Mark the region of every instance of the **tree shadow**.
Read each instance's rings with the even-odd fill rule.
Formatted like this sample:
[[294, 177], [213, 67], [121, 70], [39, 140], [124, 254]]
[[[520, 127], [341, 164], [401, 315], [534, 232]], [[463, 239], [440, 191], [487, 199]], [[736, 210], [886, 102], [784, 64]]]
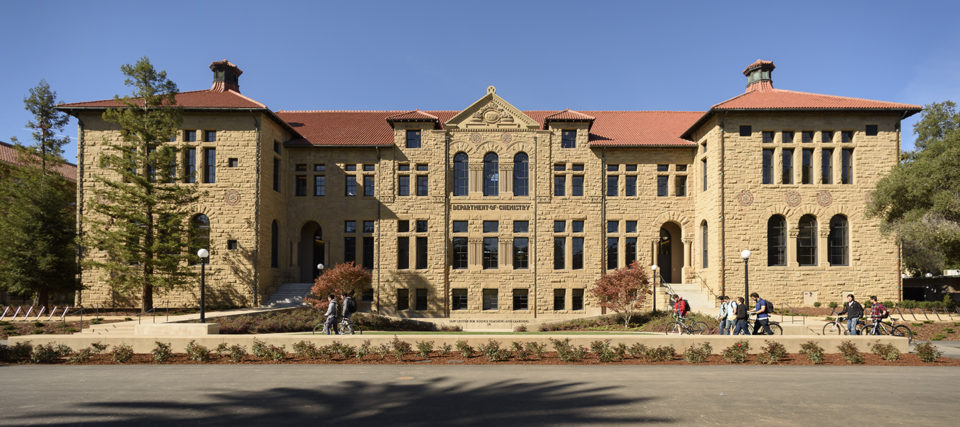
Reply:
[[[637, 405], [655, 399], [651, 397], [625, 397], [617, 390], [621, 387], [595, 386], [585, 382], [553, 381], [534, 382], [509, 380], [480, 385], [439, 377], [420, 383], [377, 383], [362, 381], [348, 381], [311, 388], [276, 388], [254, 391], [237, 391], [208, 393], [188, 403], [165, 401], [86, 402], [73, 404], [58, 404], [56, 412], [45, 411], [42, 415], [47, 420], [66, 420], [61, 425], [87, 423], [105, 426], [189, 424], [196, 425], [387, 425], [424, 426], [445, 425], [472, 426], [498, 426], [556, 424], [628, 424], [677, 422], [669, 418], [638, 415]], [[24, 421], [40, 414], [19, 415]]]

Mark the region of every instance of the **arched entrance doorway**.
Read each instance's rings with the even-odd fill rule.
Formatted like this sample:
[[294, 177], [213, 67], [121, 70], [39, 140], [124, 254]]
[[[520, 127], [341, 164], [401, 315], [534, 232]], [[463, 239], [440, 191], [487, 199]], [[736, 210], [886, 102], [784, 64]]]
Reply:
[[303, 283], [312, 283], [319, 274], [316, 264], [324, 263], [325, 257], [325, 246], [322, 235], [322, 228], [315, 222], [312, 221], [305, 224], [301, 230], [300, 236], [299, 251], [300, 281]]
[[682, 283], [683, 255], [684, 251], [680, 228], [676, 223], [669, 222], [663, 224], [660, 230], [657, 245], [657, 263], [661, 275], [665, 283]]

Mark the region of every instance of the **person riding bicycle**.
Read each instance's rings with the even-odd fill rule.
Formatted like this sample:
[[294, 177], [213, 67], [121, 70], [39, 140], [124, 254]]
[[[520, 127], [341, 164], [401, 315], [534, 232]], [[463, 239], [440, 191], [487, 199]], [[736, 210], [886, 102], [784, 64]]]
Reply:
[[352, 293], [344, 292], [341, 294], [343, 301], [342, 318], [341, 322], [344, 326], [344, 330], [339, 332], [343, 334], [353, 334], [353, 328], [349, 318], [357, 311], [356, 303], [351, 294]]
[[336, 334], [339, 332], [338, 327], [336, 322], [338, 314], [338, 304], [334, 294], [330, 293], [328, 296], [328, 308], [325, 314], [325, 320], [323, 330], [324, 334], [330, 335], [331, 333]]
[[883, 304], [879, 302], [877, 296], [870, 296], [871, 307], [870, 310], [871, 318], [874, 322], [872, 327], [870, 329], [870, 334], [876, 335], [878, 331], [879, 325], [883, 319], [889, 317], [889, 312]]

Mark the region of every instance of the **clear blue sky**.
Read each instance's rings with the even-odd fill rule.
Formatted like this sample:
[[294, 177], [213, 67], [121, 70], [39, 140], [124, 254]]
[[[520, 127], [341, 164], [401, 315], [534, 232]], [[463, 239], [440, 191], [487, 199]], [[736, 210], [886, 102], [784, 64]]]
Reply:
[[[127, 93], [119, 67], [146, 55], [185, 91], [210, 87], [209, 62], [225, 58], [242, 67], [241, 92], [277, 110], [334, 109], [462, 109], [484, 94], [487, 85], [494, 84], [502, 96], [520, 109], [701, 110], [744, 91], [743, 67], [760, 57], [775, 61], [774, 87], [822, 93], [921, 104], [950, 99], [960, 101], [960, 26], [956, 25], [960, 2], [882, 1], [727, 2], [553, 1], [388, 2], [356, 1], [320, 2], [255, 1], [32, 1], [4, 1], [0, 6], [0, 140], [29, 140], [22, 100], [29, 89], [45, 78], [64, 103], [100, 99]], [[904, 149], [912, 148], [912, 125], [918, 115], [904, 123]], [[67, 147], [67, 158], [75, 161], [75, 143]], [[76, 140], [75, 120], [66, 132]]]

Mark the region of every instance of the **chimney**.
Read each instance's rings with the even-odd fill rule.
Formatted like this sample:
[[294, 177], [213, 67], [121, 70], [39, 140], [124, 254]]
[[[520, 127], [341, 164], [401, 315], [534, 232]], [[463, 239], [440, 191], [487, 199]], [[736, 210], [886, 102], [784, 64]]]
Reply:
[[228, 90], [232, 90], [239, 93], [238, 79], [242, 72], [237, 66], [225, 59], [220, 61], [215, 61], [210, 64], [210, 68], [213, 72], [214, 77], [211, 91], [222, 92]]
[[748, 66], [743, 72], [747, 79], [747, 84], [745, 92], [760, 91], [773, 89], [771, 74], [775, 67], [772, 61], [758, 60]]

